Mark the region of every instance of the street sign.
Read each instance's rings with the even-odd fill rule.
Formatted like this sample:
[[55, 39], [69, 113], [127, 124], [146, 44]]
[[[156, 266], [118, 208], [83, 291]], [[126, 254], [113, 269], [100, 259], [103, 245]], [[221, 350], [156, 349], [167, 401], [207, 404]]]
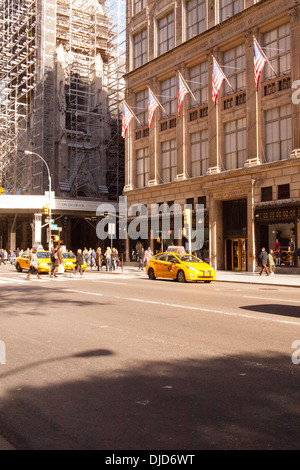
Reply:
[[49, 220], [51, 219], [48, 217], [46, 219], [45, 217], [45, 222], [48, 223], [50, 222], [52, 225], [54, 221], [54, 219]]
[[51, 230], [59, 230], [59, 229], [58, 225], [54, 224], [55, 225], [51, 225]]
[[111, 235], [115, 235], [115, 224], [113, 223], [109, 223], [108, 226], [108, 234]]

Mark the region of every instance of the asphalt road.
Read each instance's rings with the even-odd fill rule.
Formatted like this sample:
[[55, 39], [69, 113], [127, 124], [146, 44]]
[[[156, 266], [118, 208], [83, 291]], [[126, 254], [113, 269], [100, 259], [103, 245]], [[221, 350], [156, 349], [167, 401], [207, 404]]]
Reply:
[[82, 279], [61, 278], [25, 281], [26, 274], [2, 267], [0, 273], [0, 340], [5, 347], [6, 363], [0, 365], [0, 433], [17, 449], [74, 449], [131, 450], [300, 449], [300, 305], [299, 290], [294, 288], [216, 282], [209, 284], [182, 284], [163, 280], [149, 281], [144, 275], [89, 273]]

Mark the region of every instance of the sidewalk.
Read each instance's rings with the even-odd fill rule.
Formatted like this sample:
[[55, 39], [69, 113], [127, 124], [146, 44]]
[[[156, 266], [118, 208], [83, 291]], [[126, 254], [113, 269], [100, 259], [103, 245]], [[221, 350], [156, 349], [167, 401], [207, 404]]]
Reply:
[[283, 274], [276, 274], [267, 276], [264, 272], [260, 277], [259, 272], [252, 273], [248, 272], [219, 271], [216, 272], [217, 281], [230, 282], [235, 282], [255, 284], [268, 285], [282, 286], [289, 287], [300, 287], [300, 275], [287, 273]]
[[[271, 285], [291, 287], [300, 287], [300, 274], [288, 272], [284, 273], [276, 274], [268, 276], [264, 273], [260, 277], [259, 272], [250, 273], [252, 272], [239, 272], [218, 270], [216, 274], [217, 281], [226, 282], [234, 282], [256, 284], [267, 285]], [[113, 275], [124, 274], [130, 274], [138, 276], [146, 276], [145, 270], [141, 271], [138, 270], [138, 267], [134, 266], [129, 266], [127, 265], [123, 267], [123, 272], [120, 267], [115, 271], [101, 271], [104, 273]], [[98, 274], [101, 275], [101, 272]], [[90, 272], [89, 270], [86, 272]]]

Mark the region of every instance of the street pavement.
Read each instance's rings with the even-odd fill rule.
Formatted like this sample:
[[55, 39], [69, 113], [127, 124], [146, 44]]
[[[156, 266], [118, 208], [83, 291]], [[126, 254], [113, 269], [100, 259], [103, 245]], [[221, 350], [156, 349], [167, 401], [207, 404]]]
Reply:
[[[260, 275], [259, 272], [252, 273], [248, 272], [237, 272], [217, 270], [217, 282], [224, 282], [239, 283], [280, 286], [300, 288], [300, 274], [286, 273], [275, 274], [267, 276], [266, 274]], [[140, 271], [136, 266], [124, 266], [123, 268], [119, 268], [115, 271], [109, 272], [104, 271], [98, 272], [94, 269], [92, 270], [88, 269], [84, 274], [85, 278], [91, 279], [101, 277], [99, 278], [105, 279], [109, 278], [128, 279], [134, 277], [146, 277], [145, 271]], [[28, 283], [24, 272], [23, 275], [18, 274], [17, 278], [11, 274], [16, 273], [13, 266], [8, 265], [6, 266], [0, 266], [0, 286], [22, 282]], [[0, 435], [0, 450], [14, 450], [14, 447]], [[61, 276], [56, 279], [51, 279], [51, 282], [63, 282], [66, 280], [70, 280], [70, 277], [65, 277]], [[31, 280], [39, 282], [34, 275]], [[46, 276], [43, 278], [50, 281], [50, 277]], [[78, 276], [73, 278], [79, 281], [81, 280]]]

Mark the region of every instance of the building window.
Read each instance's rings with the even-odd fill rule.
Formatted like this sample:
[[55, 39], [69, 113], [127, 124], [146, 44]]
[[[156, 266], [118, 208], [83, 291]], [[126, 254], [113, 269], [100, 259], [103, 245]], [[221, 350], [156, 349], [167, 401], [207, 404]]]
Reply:
[[290, 185], [288, 184], [278, 185], [278, 199], [289, 199], [290, 197]]
[[206, 196], [199, 196], [198, 199], [197, 204], [200, 205], [204, 206], [204, 210], [206, 207]]
[[220, 6], [220, 21], [223, 21], [230, 17], [231, 17], [240, 12], [244, 9], [244, 0], [220, 0], [219, 4]]
[[272, 193], [272, 186], [268, 187], [265, 187], [261, 188], [261, 201], [264, 202], [268, 201], [272, 201], [273, 198]]
[[148, 31], [144, 30], [134, 36], [133, 39], [134, 47], [133, 45], [134, 51], [134, 68], [136, 68], [146, 63], [147, 59], [147, 32]]
[[146, 126], [148, 121], [148, 108], [147, 110], [148, 102], [148, 90], [144, 90], [142, 91], [137, 93], [136, 96], [136, 106], [135, 113], [142, 127]]
[[174, 13], [172, 12], [158, 21], [158, 56], [168, 51], [174, 47], [175, 43], [175, 36], [174, 17]]
[[274, 108], [265, 112], [265, 150], [267, 162], [275, 161], [289, 158], [292, 148], [292, 128], [291, 105], [285, 105], [280, 107]]
[[206, 0], [189, 0], [186, 4], [186, 36], [187, 40], [203, 32], [206, 28]]
[[[190, 80], [189, 81], [189, 85], [199, 105], [204, 104], [208, 102], [208, 66], [206, 61], [202, 63], [190, 68], [189, 73]], [[195, 101], [191, 96], [190, 100], [192, 106], [196, 105]]]
[[228, 80], [232, 87], [230, 87], [226, 81], [224, 81], [224, 96], [232, 92], [232, 88], [236, 92], [245, 89], [245, 48], [244, 43], [234, 48], [224, 52], [223, 57], [223, 66], [224, 72]]
[[190, 134], [190, 148], [191, 170], [191, 176], [194, 177], [204, 175], [206, 174], [208, 167], [208, 130], [203, 130], [198, 132]]
[[[275, 29], [264, 34], [263, 41], [264, 47], [264, 51], [273, 68], [277, 77], [290, 72], [290, 27], [289, 23], [277, 27], [276, 29]], [[267, 80], [274, 76], [274, 73], [268, 63], [266, 63], [264, 69], [264, 79]]]
[[187, 199], [186, 200], [186, 205], [193, 210], [195, 209], [195, 203], [194, 198], [189, 198]]
[[176, 81], [175, 77], [172, 77], [168, 79], [161, 82], [161, 92], [160, 101], [168, 116], [171, 116], [176, 115], [177, 111], [177, 104], [176, 85]]
[[133, 13], [134, 15], [138, 13], [143, 9], [145, 8], [147, 4], [147, 0], [133, 0]]
[[147, 186], [149, 179], [149, 150], [148, 148], [144, 148], [136, 151], [136, 162], [137, 168], [136, 172], [137, 176], [137, 188], [142, 188]]
[[246, 160], [246, 118], [242, 118], [225, 124], [224, 128], [225, 148], [224, 155], [225, 159], [224, 163], [226, 171], [237, 168], [242, 168]]
[[173, 181], [176, 175], [176, 160], [177, 156], [176, 147], [176, 140], [172, 138], [172, 140], [164, 142], [161, 145], [162, 170], [162, 179], [164, 183]]

